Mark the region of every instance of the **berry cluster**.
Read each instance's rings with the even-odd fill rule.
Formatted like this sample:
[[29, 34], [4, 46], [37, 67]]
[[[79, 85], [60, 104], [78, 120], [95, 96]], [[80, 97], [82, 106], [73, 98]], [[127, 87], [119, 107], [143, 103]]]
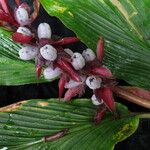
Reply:
[[3, 14], [10, 17], [9, 19], [0, 15], [0, 19], [8, 23], [13, 24], [16, 28], [16, 29], [12, 36], [13, 41], [21, 43], [23, 47], [19, 51], [19, 55], [20, 59], [25, 60], [34, 60], [36, 65], [36, 70], [37, 78], [39, 79], [42, 73], [47, 80], [51, 80], [55, 78], [60, 78], [58, 86], [59, 86], [59, 98], [61, 98], [66, 88], [67, 90], [64, 96], [64, 100], [68, 101], [72, 99], [72, 97], [77, 96], [77, 95], [82, 96], [85, 91], [86, 86], [92, 90], [93, 90], [93, 95], [91, 99], [94, 105], [102, 106], [102, 108], [96, 116], [96, 120], [100, 120], [107, 107], [111, 112], [115, 112], [115, 104], [114, 102], [111, 88], [114, 86], [115, 82], [114, 78], [110, 70], [105, 66], [102, 63], [104, 52], [104, 42], [102, 38], [99, 39], [97, 47], [97, 55], [89, 48], [85, 50], [81, 54], [77, 52], [74, 53], [71, 49], [65, 49], [61, 46], [68, 44], [80, 41], [75, 37], [68, 37], [60, 39], [59, 38], [55, 39], [52, 38], [52, 34], [51, 27], [46, 23], [40, 23], [38, 27], [37, 31], [32, 29], [31, 26], [32, 21], [35, 19], [35, 13], [31, 17], [30, 11], [30, 7], [25, 3], [22, 4], [18, 4], [18, 7], [16, 8], [14, 17], [8, 14], [10, 12], [5, 9], [3, 10]]

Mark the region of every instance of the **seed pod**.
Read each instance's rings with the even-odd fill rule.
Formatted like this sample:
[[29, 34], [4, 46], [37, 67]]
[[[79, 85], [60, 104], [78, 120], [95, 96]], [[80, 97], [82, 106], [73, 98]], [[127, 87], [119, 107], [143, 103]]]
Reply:
[[102, 79], [101, 78], [97, 78], [94, 76], [89, 76], [86, 80], [86, 84], [89, 88], [95, 90], [93, 89], [97, 89], [101, 87]]
[[104, 102], [103, 101], [102, 99], [100, 103], [99, 101], [96, 97], [94, 93], [93, 96], [91, 98], [93, 104], [96, 105], [100, 105]]
[[28, 45], [24, 47], [21, 47], [23, 48], [19, 50], [19, 55], [22, 60], [29, 60], [33, 59], [37, 56], [38, 52], [38, 48], [34, 46]]
[[86, 62], [91, 61], [93, 61], [96, 57], [95, 53], [90, 49], [89, 48], [85, 50], [84, 50], [82, 54], [82, 55], [84, 58]]
[[24, 27], [20, 27], [17, 29], [17, 33], [20, 33], [24, 35], [31, 36], [32, 36], [32, 34], [30, 30], [28, 28]]
[[44, 78], [48, 80], [51, 80], [55, 78], [59, 77], [62, 72], [61, 71], [58, 67], [54, 69], [50, 67], [47, 67], [43, 72]]
[[79, 70], [82, 69], [85, 65], [85, 61], [83, 57], [80, 53], [74, 53], [71, 58], [72, 60], [72, 62], [71, 63], [75, 70]]
[[47, 60], [54, 61], [57, 57], [57, 50], [52, 46], [48, 44], [46, 45], [41, 48], [40, 47], [40, 52], [43, 58]]
[[71, 56], [74, 54], [72, 50], [68, 48], [65, 48], [64, 51]]
[[38, 37], [39, 39], [43, 38], [50, 39], [51, 37], [51, 33], [52, 35], [51, 29], [49, 25], [50, 24], [45, 23], [41, 23], [40, 25], [39, 23], [38, 29], [37, 33], [38, 31]]
[[16, 19], [19, 24], [23, 26], [26, 25], [28, 25], [30, 22], [28, 11], [24, 8], [20, 7], [16, 10], [15, 15]]

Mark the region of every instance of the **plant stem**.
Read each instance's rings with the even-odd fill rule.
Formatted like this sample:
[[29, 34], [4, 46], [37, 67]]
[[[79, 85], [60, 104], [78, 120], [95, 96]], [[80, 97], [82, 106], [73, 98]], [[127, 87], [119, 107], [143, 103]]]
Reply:
[[139, 97], [126, 90], [120, 86], [116, 86], [113, 88], [113, 92], [117, 94], [117, 96], [131, 102], [144, 107], [150, 109], [150, 101], [146, 99]]
[[138, 115], [140, 117], [138, 118], [146, 119], [150, 119], [150, 113], [142, 113]]

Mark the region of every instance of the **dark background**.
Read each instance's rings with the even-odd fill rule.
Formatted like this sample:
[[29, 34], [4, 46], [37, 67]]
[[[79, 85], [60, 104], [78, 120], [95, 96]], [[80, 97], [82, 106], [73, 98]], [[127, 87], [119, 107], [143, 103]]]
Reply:
[[[34, 84], [21, 86], [0, 86], [0, 107], [1, 107], [23, 100], [42, 98], [57, 98], [58, 96], [58, 86], [57, 88], [58, 81], [55, 81], [51, 83], [38, 84]], [[141, 118], [139, 127], [135, 133], [131, 136], [122, 142], [118, 143], [115, 147], [115, 150], [149, 150], [150, 148], [150, 120], [146, 119], [142, 119]], [[63, 37], [68, 36], [74, 36], [75, 34], [64, 26], [59, 19], [55, 18], [56, 17], [51, 17], [45, 12], [43, 8], [41, 8], [40, 11], [39, 16], [35, 21], [33, 24], [34, 27], [37, 27], [39, 23], [44, 22], [46, 22], [50, 24], [52, 29], [53, 34]], [[128, 107], [130, 111], [137, 112], [148, 112], [148, 109], [145, 109], [136, 105], [123, 101], [125, 100], [119, 99], [117, 98], [118, 101], [124, 104]], [[68, 46], [66, 47], [68, 47], [75, 51], [81, 51], [85, 49], [87, 47], [82, 43], [80, 42], [76, 44], [72, 44]], [[91, 97], [91, 93], [87, 90], [85, 94], [83, 97], [89, 98]], [[123, 85], [127, 85], [127, 83], [123, 81], [119, 81], [119, 84]], [[11, 5], [14, 1], [10, 1]], [[29, 2], [29, 0], [25, 1]]]

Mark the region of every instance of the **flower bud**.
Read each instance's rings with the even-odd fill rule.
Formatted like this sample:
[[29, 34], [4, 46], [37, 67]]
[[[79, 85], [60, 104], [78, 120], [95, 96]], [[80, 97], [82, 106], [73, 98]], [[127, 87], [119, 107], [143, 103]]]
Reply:
[[19, 27], [17, 30], [17, 32], [23, 34], [23, 35], [32, 36], [32, 34], [30, 30], [28, 28], [24, 27]]
[[68, 48], [65, 48], [64, 51], [71, 56], [74, 54], [72, 50]]
[[23, 60], [29, 60], [33, 59], [37, 56], [38, 52], [38, 48], [34, 46], [26, 45], [28, 46], [22, 47], [23, 48], [19, 50], [19, 57]]
[[86, 80], [86, 84], [89, 88], [94, 90], [100, 88], [101, 86], [102, 81], [101, 78], [97, 78], [94, 76], [89, 76]]
[[48, 44], [46, 45], [41, 48], [40, 47], [40, 52], [43, 58], [50, 61], [54, 61], [57, 57], [57, 50], [52, 46]]
[[16, 10], [15, 14], [16, 13], [15, 15], [16, 17], [17, 22], [21, 25], [24, 26], [24, 25], [28, 25], [30, 21], [28, 20], [30, 20], [29, 17], [28, 11], [24, 8], [20, 7]]
[[85, 50], [84, 50], [82, 54], [82, 55], [84, 58], [86, 62], [91, 61], [93, 61], [96, 57], [95, 53], [90, 49], [89, 48]]
[[39, 23], [38, 29], [37, 33], [38, 31], [38, 37], [39, 39], [43, 38], [50, 39], [51, 37], [51, 33], [52, 35], [51, 29], [49, 25], [50, 24], [45, 23], [41, 23], [40, 25]]
[[44, 78], [48, 80], [51, 80], [55, 78], [59, 77], [62, 72], [58, 67], [54, 69], [50, 67], [47, 67], [43, 72]]
[[73, 54], [71, 58], [72, 60], [72, 62], [71, 63], [75, 70], [79, 70], [83, 68], [85, 65], [85, 61], [82, 55], [81, 54], [76, 52], [76, 53]]
[[100, 103], [99, 101], [96, 97], [94, 93], [93, 96], [91, 98], [93, 104], [97, 106], [97, 105], [101, 105], [103, 102], [103, 101], [102, 99]]

